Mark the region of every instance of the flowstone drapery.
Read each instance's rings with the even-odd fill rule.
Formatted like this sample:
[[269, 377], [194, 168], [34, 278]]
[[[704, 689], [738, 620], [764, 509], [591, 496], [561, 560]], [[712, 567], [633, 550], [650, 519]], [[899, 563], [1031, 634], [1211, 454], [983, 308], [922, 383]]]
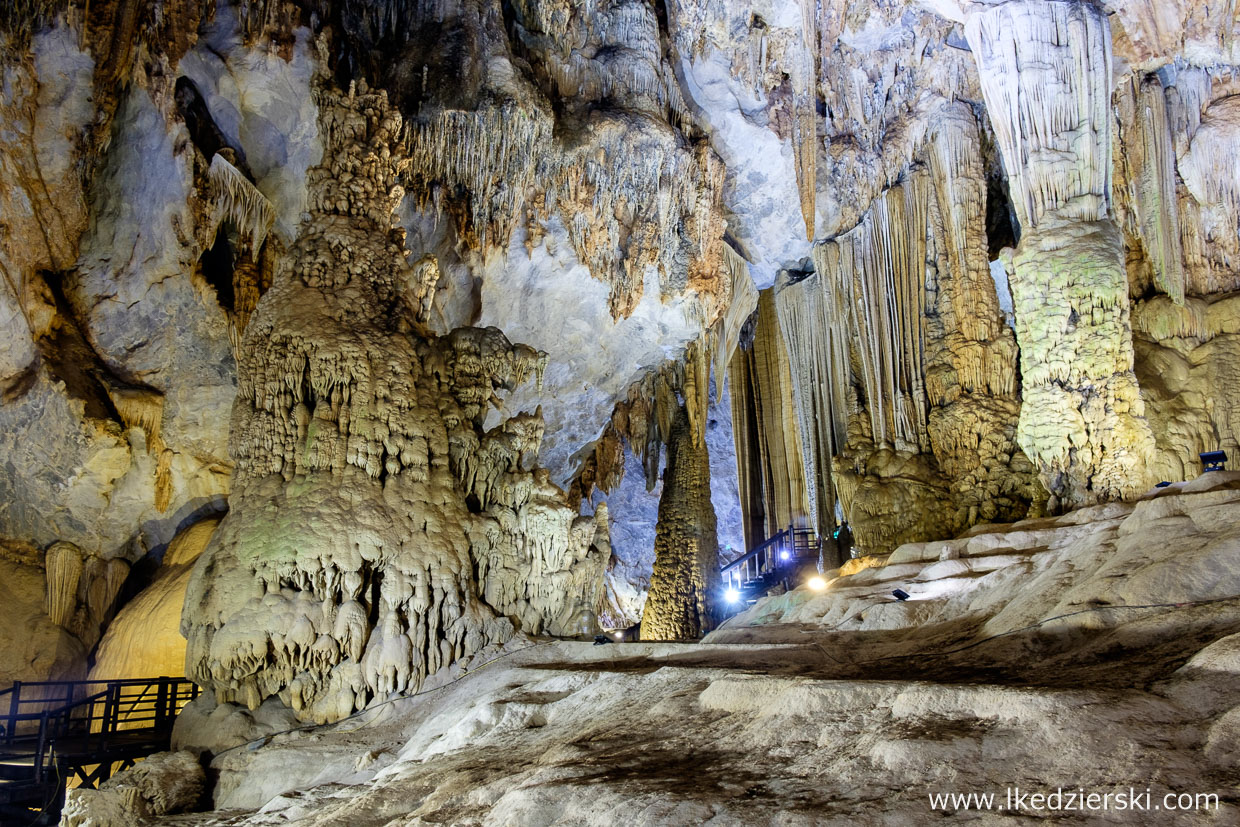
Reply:
[[403, 122], [380, 93], [363, 90], [320, 96], [324, 162], [309, 172], [310, 217], [246, 329], [239, 362], [239, 388], [232, 419], [232, 448], [237, 464], [230, 512], [193, 572], [181, 626], [188, 640], [186, 674], [224, 700], [255, 706], [275, 694], [305, 719], [337, 720], [376, 698], [416, 688], [427, 674], [515, 633], [573, 633], [580, 610], [595, 606], [608, 553], [605, 509], [585, 518], [563, 505], [562, 494], [534, 464], [543, 426], [538, 413], [515, 416], [486, 432], [481, 425], [498, 389], [540, 379], [544, 360], [531, 348], [511, 344], [498, 330], [465, 328], [437, 340], [418, 334], [418, 301], [401, 290], [417, 288], [390, 217], [404, 192], [396, 181], [406, 162]]
[[[810, 512], [820, 537], [834, 528], [836, 500], [861, 552], [884, 552], [912, 540], [950, 536], [977, 522], [1020, 519], [1038, 497], [1029, 461], [1016, 446], [1014, 425], [1018, 410], [1015, 341], [1004, 321], [988, 265], [985, 224], [987, 189], [976, 114], [964, 103], [944, 107], [924, 147], [925, 162], [906, 169], [901, 182], [882, 192], [854, 229], [814, 246], [814, 272], [789, 271], [781, 275], [775, 302], [792, 369], [792, 401], [802, 442]], [[824, 555], [824, 567], [840, 564]]]

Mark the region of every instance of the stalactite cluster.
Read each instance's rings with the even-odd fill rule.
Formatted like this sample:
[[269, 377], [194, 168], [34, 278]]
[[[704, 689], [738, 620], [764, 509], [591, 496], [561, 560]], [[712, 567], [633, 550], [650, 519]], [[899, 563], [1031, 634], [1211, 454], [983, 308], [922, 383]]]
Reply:
[[744, 528], [746, 545], [751, 548], [791, 524], [808, 524], [810, 513], [804, 474], [800, 430], [790, 401], [793, 397], [790, 361], [776, 313], [773, 290], [760, 293], [757, 309], [749, 322], [747, 339], [731, 361], [729, 369], [734, 434], [737, 447], [738, 484], [743, 510], [746, 516]]
[[883, 192], [852, 231], [815, 245], [813, 273], [785, 273], [775, 295], [779, 318], [790, 355], [798, 428], [805, 450], [810, 510], [820, 535], [835, 526], [836, 499], [862, 550], [884, 550], [915, 537], [946, 536], [978, 521], [1023, 517], [1034, 498], [1029, 466], [1014, 443], [1013, 421], [1017, 413], [1015, 343], [1003, 320], [989, 270], [985, 232], [986, 186], [976, 119], [970, 107], [958, 104], [945, 110], [925, 144], [926, 164], [910, 168], [901, 183]]
[[499, 389], [539, 379], [545, 360], [531, 348], [512, 344], [496, 329], [462, 329], [437, 340], [420, 335], [403, 292], [413, 280], [391, 225], [391, 214], [403, 193], [397, 179], [408, 164], [401, 118], [381, 94], [360, 88], [345, 94], [323, 92], [320, 102], [325, 162], [310, 171], [310, 216], [244, 333], [231, 443], [237, 463], [232, 510], [193, 571], [182, 626], [188, 642], [185, 673], [224, 700], [254, 705], [275, 694], [305, 718], [332, 721], [393, 692], [415, 689], [425, 676], [463, 656], [508, 638], [514, 630], [568, 632], [581, 608], [594, 607], [608, 553], [605, 510], [584, 518], [563, 505], [563, 495], [534, 464], [543, 428], [538, 413], [515, 416], [484, 432], [481, 424]]

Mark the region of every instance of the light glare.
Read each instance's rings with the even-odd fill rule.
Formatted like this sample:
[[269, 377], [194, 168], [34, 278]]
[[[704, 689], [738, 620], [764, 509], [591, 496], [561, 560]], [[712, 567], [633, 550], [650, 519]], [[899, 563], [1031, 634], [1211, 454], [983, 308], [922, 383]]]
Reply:
[[738, 602], [740, 598], [739, 592], [734, 588], [729, 588], [725, 593], [725, 597], [729, 603], [733, 603]]
[[825, 589], [827, 585], [826, 581], [821, 576], [815, 576], [810, 578], [807, 584], [809, 588], [815, 591], [821, 591]]

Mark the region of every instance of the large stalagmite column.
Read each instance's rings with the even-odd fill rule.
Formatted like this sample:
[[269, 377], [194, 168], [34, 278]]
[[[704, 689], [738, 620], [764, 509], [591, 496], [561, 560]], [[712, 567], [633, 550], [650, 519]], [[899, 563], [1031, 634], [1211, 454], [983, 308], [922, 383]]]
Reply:
[[1112, 54], [1108, 20], [1097, 7], [1085, 3], [1017, 0], [976, 13], [967, 22], [967, 36], [977, 62], [986, 104], [1001, 151], [1022, 233], [1010, 278], [1021, 356], [1023, 399], [1017, 441], [1036, 464], [1048, 488], [1065, 507], [1130, 496], [1148, 487], [1145, 464], [1154, 447], [1134, 373], [1127, 286], [1121, 237], [1110, 215]]
[[686, 407], [681, 405], [674, 416], [668, 447], [668, 458], [656, 529], [654, 570], [642, 620], [642, 640], [677, 640], [698, 638], [713, 626], [713, 608], [720, 583], [715, 513], [710, 498], [709, 462], [705, 441], [694, 438]]

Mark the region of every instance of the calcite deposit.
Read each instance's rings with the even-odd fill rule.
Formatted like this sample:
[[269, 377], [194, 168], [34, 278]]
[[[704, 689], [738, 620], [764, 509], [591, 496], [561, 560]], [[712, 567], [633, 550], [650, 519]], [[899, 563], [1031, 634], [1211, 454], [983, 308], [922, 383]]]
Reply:
[[310, 218], [245, 332], [232, 420], [235, 504], [192, 573], [181, 628], [188, 640], [186, 673], [225, 701], [243, 702], [252, 709], [274, 694], [307, 718], [333, 721], [394, 692], [414, 691], [428, 673], [522, 631], [572, 633], [580, 611], [593, 611], [607, 554], [605, 508], [594, 517], [577, 517], [535, 462], [543, 429], [538, 413], [516, 416], [485, 432], [480, 425], [498, 389], [536, 381], [542, 362], [533, 349], [513, 345], [496, 329], [458, 329], [445, 338], [427, 337], [402, 291], [410, 273], [390, 219], [402, 192], [396, 177], [409, 164], [403, 122], [384, 94], [363, 89], [320, 93], [324, 163], [309, 172]]

